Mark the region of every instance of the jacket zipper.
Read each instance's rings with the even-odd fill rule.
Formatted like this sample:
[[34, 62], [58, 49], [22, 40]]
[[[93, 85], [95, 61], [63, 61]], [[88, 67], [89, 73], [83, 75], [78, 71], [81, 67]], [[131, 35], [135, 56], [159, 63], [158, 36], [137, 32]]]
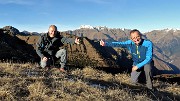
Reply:
[[136, 45], [136, 53], [138, 56], [139, 59], [140, 57], [140, 52], [138, 50], [138, 45]]

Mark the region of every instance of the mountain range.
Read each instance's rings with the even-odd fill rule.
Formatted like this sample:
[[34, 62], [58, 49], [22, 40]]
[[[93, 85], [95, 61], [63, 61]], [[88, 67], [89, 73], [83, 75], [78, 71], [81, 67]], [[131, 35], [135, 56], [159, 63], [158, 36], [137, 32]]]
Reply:
[[[69, 37], [75, 37], [77, 36], [84, 39], [83, 44], [79, 46], [68, 46], [69, 51], [69, 57], [74, 61], [72, 56], [78, 57], [74, 60], [77, 60], [79, 56], [82, 56], [78, 63], [80, 65], [95, 64], [99, 67], [103, 66], [107, 67], [109, 66], [107, 65], [112, 66], [112, 64], [116, 64], [116, 62], [112, 62], [117, 59], [117, 54], [114, 54], [114, 50], [116, 50], [116, 52], [120, 50], [124, 57], [121, 58], [120, 62], [117, 62], [122, 66], [120, 67], [126, 68], [130, 65], [130, 61], [125, 53], [129, 54], [126, 50], [122, 49], [111, 49], [103, 48], [103, 51], [98, 42], [98, 41], [102, 39], [106, 41], [124, 41], [128, 39], [129, 37], [129, 33], [131, 29], [112, 28], [102, 27], [96, 27], [94, 28], [82, 28], [71, 31], [66, 31], [61, 33], [66, 36]], [[180, 64], [177, 63], [180, 62], [179, 58], [180, 54], [180, 41], [180, 30], [166, 29], [162, 29], [164, 30], [154, 30], [149, 32], [143, 33], [143, 37], [152, 41], [154, 49], [153, 50], [154, 54], [153, 61], [154, 59], [154, 64], [157, 70], [158, 70], [157, 74], [162, 73], [173, 73], [180, 74]], [[4, 59], [6, 56], [10, 58], [12, 57], [20, 59], [18, 60], [23, 60], [28, 57], [28, 60], [33, 60], [34, 62], [38, 57], [34, 50], [35, 46], [40, 34], [39, 34], [35, 32], [29, 32], [27, 31], [19, 32], [19, 30], [11, 26], [6, 26], [2, 28], [1, 29], [1, 42], [0, 46], [2, 47], [1, 50], [1, 55], [0, 60]], [[18, 54], [9, 55], [9, 52]], [[85, 61], [86, 64], [80, 62], [81, 60]], [[74, 51], [75, 53], [80, 55], [75, 56]], [[92, 61], [92, 63], [88, 63], [87, 61]], [[24, 55], [19, 55], [23, 53]], [[122, 61], [126, 61], [127, 62], [122, 62]], [[37, 58], [33, 58], [33, 57], [37, 57]]]

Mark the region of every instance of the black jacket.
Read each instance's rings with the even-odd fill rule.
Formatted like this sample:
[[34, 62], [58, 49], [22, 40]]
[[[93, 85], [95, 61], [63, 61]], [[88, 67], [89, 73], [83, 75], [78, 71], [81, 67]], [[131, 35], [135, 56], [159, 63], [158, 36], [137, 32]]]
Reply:
[[36, 45], [36, 51], [38, 55], [42, 58], [44, 57], [55, 56], [56, 52], [63, 47], [65, 43], [68, 44], [72, 44], [74, 43], [74, 39], [70, 38], [66, 38], [61, 36], [60, 33], [56, 33], [58, 34], [54, 37], [52, 38], [49, 37], [48, 33], [41, 35]]

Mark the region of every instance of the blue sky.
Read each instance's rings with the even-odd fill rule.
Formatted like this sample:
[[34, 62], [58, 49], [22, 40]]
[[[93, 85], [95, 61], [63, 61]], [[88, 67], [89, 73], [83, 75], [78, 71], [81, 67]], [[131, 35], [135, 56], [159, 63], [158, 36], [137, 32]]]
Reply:
[[49, 25], [54, 24], [58, 26], [58, 30], [62, 31], [69, 30], [73, 30], [78, 28], [82, 25], [102, 26], [106, 26], [110, 28], [119, 28], [134, 29], [138, 29], [143, 32], [150, 31], [156, 29], [175, 28], [180, 29], [180, 0], [0, 0], [0, 26], [1, 28], [7, 25], [13, 26], [17, 28], [21, 31], [25, 30], [33, 32], [47, 32]]

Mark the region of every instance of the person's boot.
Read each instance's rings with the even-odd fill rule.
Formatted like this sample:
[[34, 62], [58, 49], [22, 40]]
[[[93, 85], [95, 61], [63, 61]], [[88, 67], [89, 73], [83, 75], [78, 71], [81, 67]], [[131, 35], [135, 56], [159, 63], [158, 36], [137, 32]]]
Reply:
[[48, 71], [52, 68], [49, 66], [47, 66], [44, 68], [46, 72], [47, 71]]
[[60, 68], [59, 71], [62, 72], [66, 72], [64, 68]]

